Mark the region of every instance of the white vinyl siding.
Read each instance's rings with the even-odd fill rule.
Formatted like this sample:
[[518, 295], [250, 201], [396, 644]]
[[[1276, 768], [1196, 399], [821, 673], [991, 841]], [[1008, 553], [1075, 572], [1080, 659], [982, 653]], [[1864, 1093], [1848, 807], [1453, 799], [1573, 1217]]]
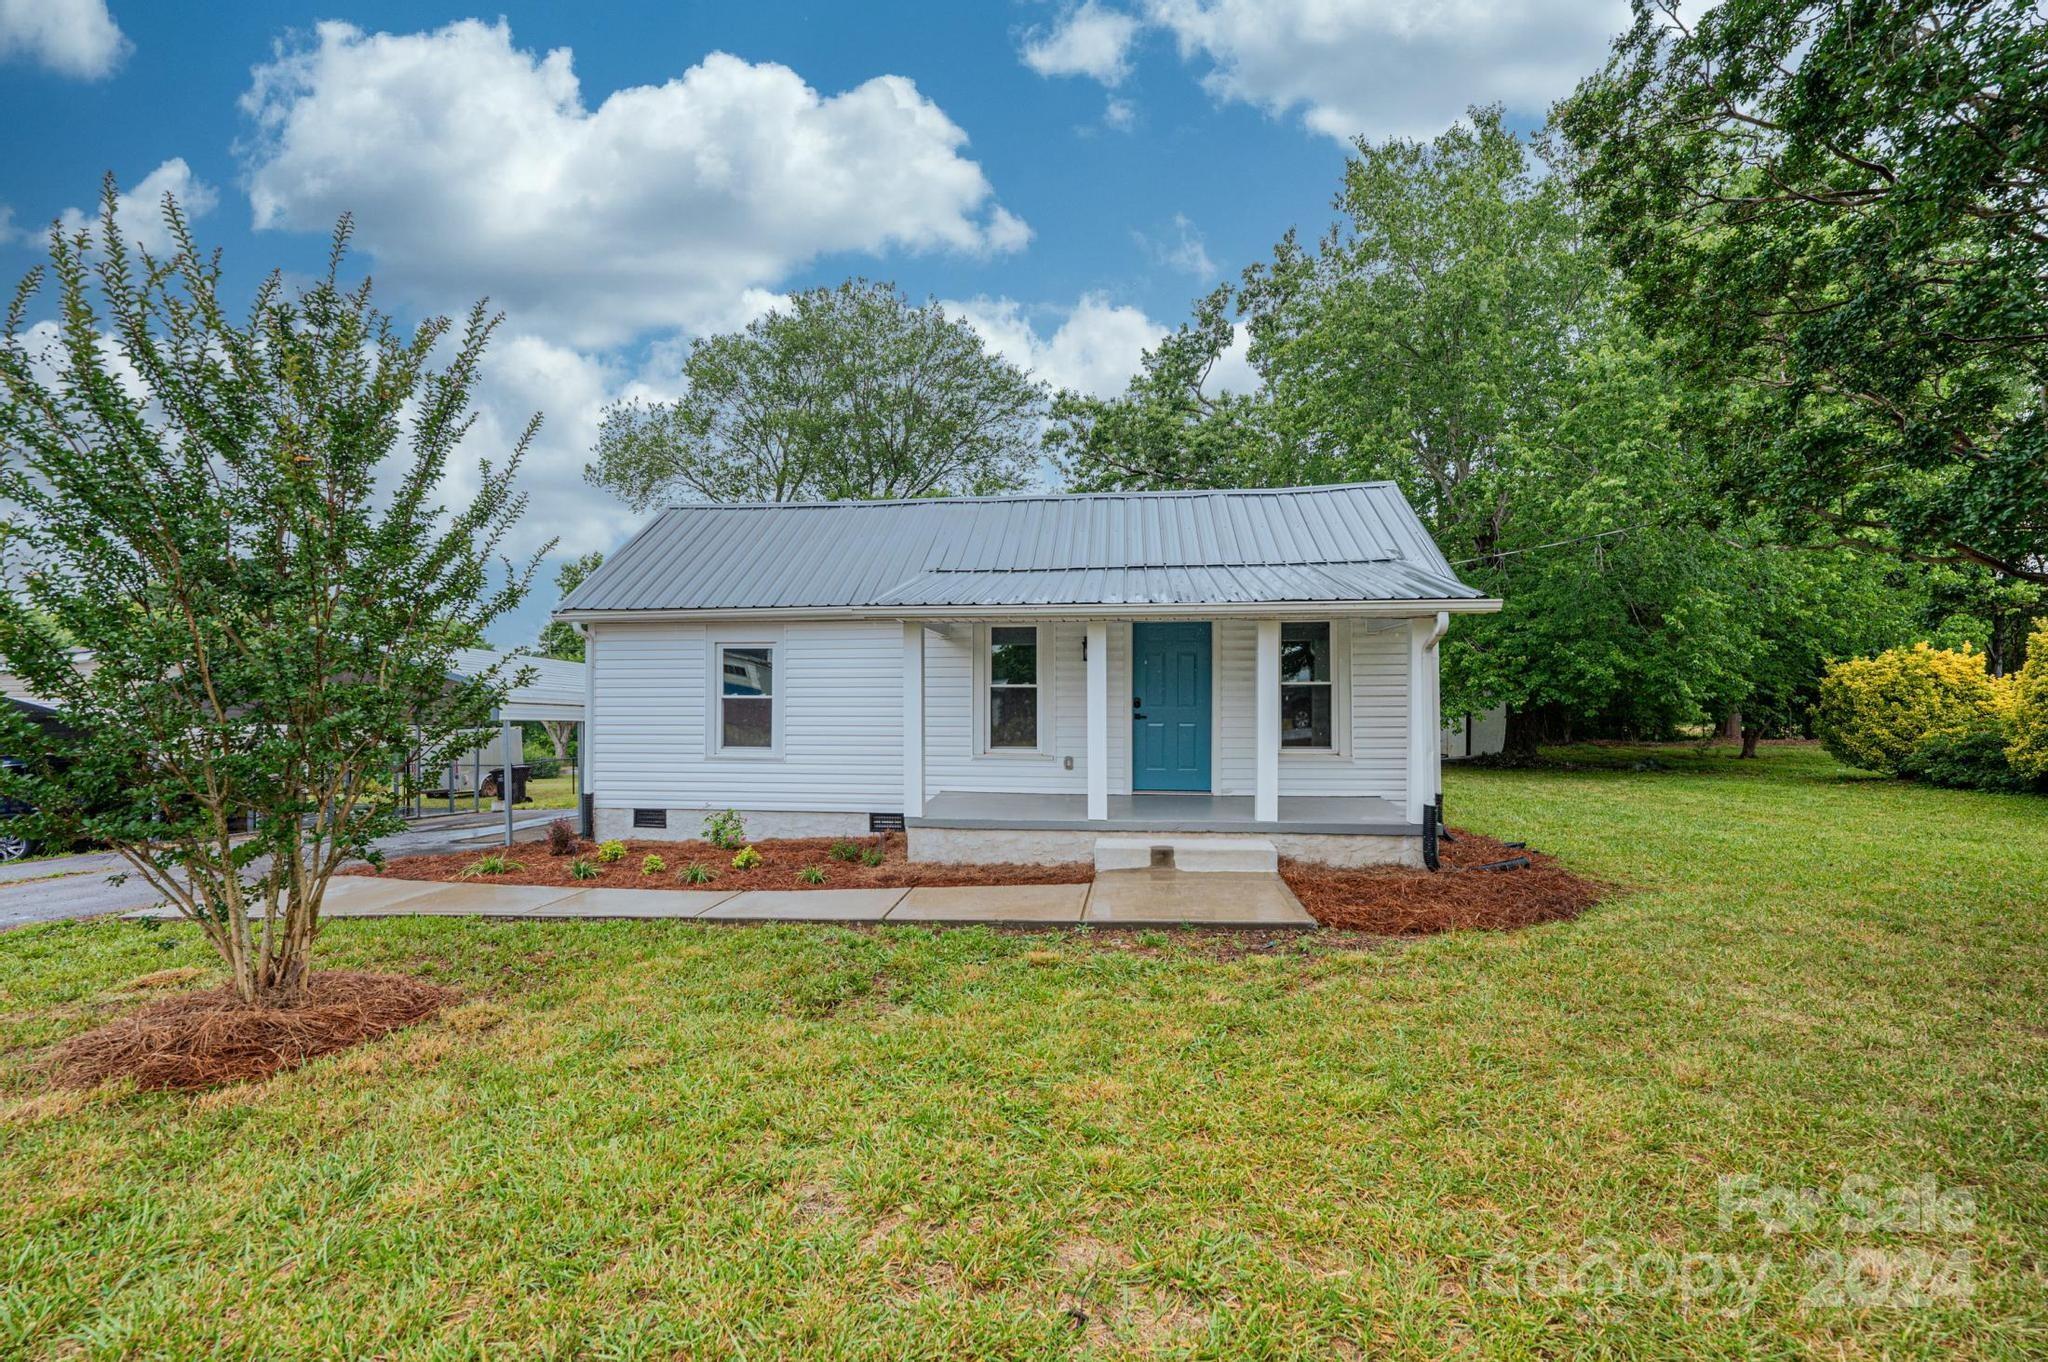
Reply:
[[[741, 809], [859, 813], [902, 809], [902, 627], [894, 620], [786, 623], [775, 627], [778, 749], [721, 755], [714, 751], [713, 643], [763, 639], [768, 631], [689, 623], [599, 623], [590, 680], [593, 692], [592, 791], [604, 808]], [[926, 791], [1086, 794], [1087, 756], [1084, 625], [1078, 621], [1040, 622], [1040, 750], [987, 751], [975, 658], [986, 630], [967, 621], [925, 632]], [[1335, 632], [1344, 695], [1337, 752], [1283, 749], [1280, 756], [1280, 794], [1367, 795], [1405, 801], [1408, 716], [1408, 620], [1340, 620]], [[1254, 794], [1254, 623], [1230, 618], [1213, 624], [1212, 755], [1216, 794]], [[1130, 624], [1113, 620], [1109, 627], [1109, 790], [1130, 792]]]
[[[988, 749], [985, 739], [986, 713], [978, 698], [980, 670], [975, 658], [986, 637], [986, 627], [961, 622], [942, 635], [935, 630], [925, 633], [926, 792], [1086, 793], [1086, 668], [1082, 657], [1083, 623], [1062, 621], [1039, 626], [1039, 749]], [[1127, 789], [1129, 733], [1128, 626], [1110, 626], [1110, 789]]]
[[[1333, 626], [1333, 648], [1337, 649], [1337, 683], [1349, 697], [1336, 718], [1338, 748], [1336, 752], [1284, 747], [1279, 754], [1281, 795], [1370, 795], [1398, 801], [1405, 799], [1408, 708], [1408, 620], [1340, 620]], [[1254, 676], [1255, 625], [1250, 620], [1220, 620], [1215, 623], [1214, 732], [1212, 740], [1215, 794], [1252, 795], [1255, 791]]]
[[778, 750], [718, 754], [711, 743], [714, 688], [708, 685], [714, 642], [759, 639], [762, 632], [696, 624], [602, 624], [593, 672], [595, 734], [591, 788], [603, 807], [725, 808], [850, 812], [901, 810], [902, 634], [895, 621], [792, 622], [777, 627], [776, 673]]

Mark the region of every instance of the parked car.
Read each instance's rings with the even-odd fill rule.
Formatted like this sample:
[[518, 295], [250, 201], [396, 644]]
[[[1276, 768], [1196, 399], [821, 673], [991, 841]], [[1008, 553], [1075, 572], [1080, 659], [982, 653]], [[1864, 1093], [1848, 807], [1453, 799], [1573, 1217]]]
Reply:
[[[29, 812], [29, 806], [0, 795], [0, 863], [23, 859], [34, 851], [34, 846], [25, 835], [11, 829], [14, 819]], [[24, 769], [22, 762], [0, 757], [0, 769], [15, 773]]]

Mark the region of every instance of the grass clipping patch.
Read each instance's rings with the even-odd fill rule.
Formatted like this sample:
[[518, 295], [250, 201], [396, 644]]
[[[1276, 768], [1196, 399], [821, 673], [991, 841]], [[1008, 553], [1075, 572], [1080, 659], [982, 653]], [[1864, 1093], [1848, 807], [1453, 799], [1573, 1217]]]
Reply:
[[[1574, 918], [1611, 892], [1610, 887], [1570, 872], [1550, 855], [1504, 845], [1493, 839], [1459, 830], [1456, 841], [1439, 844], [1439, 871], [1384, 867], [1348, 869], [1283, 859], [1281, 874], [1306, 909], [1324, 926], [1385, 935], [1419, 935], [1458, 930], [1506, 930]], [[1488, 870], [1477, 866], [1526, 856], [1532, 864], [1518, 869]]]
[[291, 1009], [242, 1004], [229, 986], [172, 996], [59, 1044], [46, 1063], [54, 1083], [61, 1087], [85, 1087], [131, 1077], [139, 1088], [186, 1090], [256, 1080], [423, 1020], [460, 999], [456, 989], [401, 975], [338, 971], [311, 974], [303, 1003]]

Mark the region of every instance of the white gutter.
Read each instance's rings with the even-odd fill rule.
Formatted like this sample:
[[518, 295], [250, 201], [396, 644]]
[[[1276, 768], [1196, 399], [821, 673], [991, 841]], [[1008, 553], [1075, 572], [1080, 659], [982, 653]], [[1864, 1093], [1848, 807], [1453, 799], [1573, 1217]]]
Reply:
[[1307, 619], [1342, 617], [1412, 617], [1431, 613], [1439, 616], [1438, 638], [1452, 613], [1492, 613], [1501, 610], [1502, 601], [1490, 598], [1384, 601], [1289, 601], [1160, 605], [1093, 603], [938, 606], [876, 606], [558, 611], [551, 618], [567, 622], [608, 621], [674, 622], [696, 620], [890, 620], [913, 619], [962, 620], [1019, 618], [1084, 619], [1200, 619], [1289, 616]]

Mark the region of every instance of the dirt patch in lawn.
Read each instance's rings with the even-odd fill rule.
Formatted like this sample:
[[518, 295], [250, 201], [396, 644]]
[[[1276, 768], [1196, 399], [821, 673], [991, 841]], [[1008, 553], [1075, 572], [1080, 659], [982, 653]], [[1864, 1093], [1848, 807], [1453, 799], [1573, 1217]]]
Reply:
[[142, 1089], [194, 1089], [265, 1078], [277, 1072], [421, 1021], [460, 999], [457, 990], [408, 976], [337, 971], [311, 974], [303, 1004], [289, 1008], [244, 1005], [228, 986], [171, 996], [58, 1045], [46, 1063], [57, 1086], [81, 1088], [129, 1077]]
[[[382, 872], [386, 878], [533, 885], [654, 889], [781, 890], [1086, 883], [1094, 879], [1092, 863], [1074, 862], [1053, 865], [908, 863], [904, 838], [894, 834], [877, 837], [764, 839], [750, 844], [760, 857], [760, 864], [746, 871], [732, 867], [734, 853], [703, 842], [627, 841], [625, 855], [610, 864], [598, 861], [596, 843], [579, 842], [574, 855], [550, 856], [545, 843], [520, 843], [506, 853], [518, 868], [499, 875], [467, 875], [483, 854], [475, 851], [394, 858]], [[714, 878], [694, 884], [681, 878], [681, 872], [693, 863], [710, 869]], [[596, 877], [579, 880], [569, 872], [571, 863], [579, 858], [597, 871]], [[798, 876], [812, 866], [823, 873], [822, 883], [811, 883]], [[663, 868], [650, 874], [643, 869], [648, 855], [660, 856]], [[860, 853], [880, 851], [880, 864], [862, 864]], [[358, 866], [345, 873], [376, 874], [369, 866]]]
[[[1456, 841], [1440, 844], [1439, 871], [1386, 867], [1340, 868], [1288, 859], [1281, 860], [1281, 875], [1311, 915], [1324, 926], [1384, 935], [1419, 935], [1456, 930], [1506, 930], [1573, 918], [1612, 892], [1611, 887], [1567, 871], [1554, 857], [1454, 829]], [[1525, 857], [1529, 864], [1518, 868], [1488, 869], [1481, 867]]]

